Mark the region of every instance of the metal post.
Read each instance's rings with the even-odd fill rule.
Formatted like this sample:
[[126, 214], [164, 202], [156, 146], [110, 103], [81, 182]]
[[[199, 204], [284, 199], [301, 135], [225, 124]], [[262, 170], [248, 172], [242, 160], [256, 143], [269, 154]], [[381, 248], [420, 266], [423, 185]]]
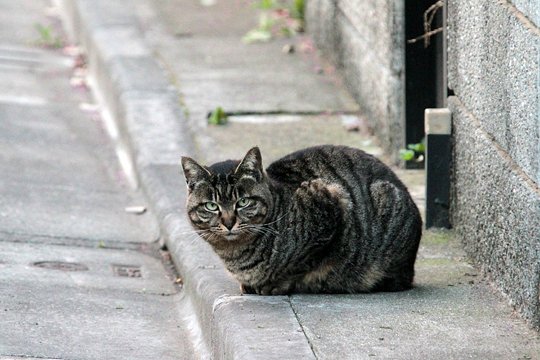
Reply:
[[451, 228], [449, 217], [450, 193], [450, 167], [452, 159], [451, 156], [451, 113], [449, 109], [445, 108], [425, 109], [426, 149], [426, 212], [425, 216], [426, 224], [426, 228], [434, 227]]

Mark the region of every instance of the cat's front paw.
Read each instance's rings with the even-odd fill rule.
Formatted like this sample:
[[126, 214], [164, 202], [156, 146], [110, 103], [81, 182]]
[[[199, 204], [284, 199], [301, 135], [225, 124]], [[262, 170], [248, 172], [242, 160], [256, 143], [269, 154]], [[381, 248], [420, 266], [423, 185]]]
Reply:
[[272, 295], [287, 295], [293, 292], [294, 288], [294, 284], [288, 283], [284, 283], [279, 285], [273, 284], [266, 285], [260, 286], [256, 286], [252, 288], [256, 294], [261, 295], [267, 296]]
[[255, 294], [257, 293], [255, 289], [252, 287], [248, 285], [242, 284], [240, 284], [240, 289], [243, 295], [244, 294]]

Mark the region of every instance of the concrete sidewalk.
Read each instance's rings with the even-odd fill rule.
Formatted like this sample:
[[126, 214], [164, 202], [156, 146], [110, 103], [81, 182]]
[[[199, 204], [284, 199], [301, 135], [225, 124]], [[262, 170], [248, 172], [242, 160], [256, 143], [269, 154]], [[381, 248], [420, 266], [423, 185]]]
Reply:
[[[295, 40], [278, 40], [265, 44], [244, 45], [240, 39], [256, 23], [256, 12], [243, 1], [226, 3], [218, 0], [214, 6], [205, 7], [195, 0], [162, 2], [140, 1], [135, 8], [126, 0], [65, 0], [60, 2], [69, 28], [87, 52], [92, 79], [105, 104], [120, 124], [120, 141], [132, 151], [132, 164], [159, 220], [167, 245], [184, 280], [186, 294], [195, 311], [199, 346], [207, 346], [210, 356], [217, 359], [416, 359], [420, 358], [535, 359], [540, 357], [540, 342], [538, 334], [529, 329], [477, 271], [467, 263], [459, 244], [455, 243], [450, 232], [427, 232], [422, 242], [417, 267], [416, 288], [408, 292], [353, 295], [242, 296], [236, 283], [225, 271], [220, 261], [203, 241], [190, 235], [184, 211], [185, 188], [178, 161], [181, 154], [208, 161], [241, 156], [251, 145], [260, 144], [265, 163], [293, 149], [322, 142], [356, 145], [377, 153], [376, 143], [364, 133], [347, 133], [341, 124], [358, 110], [340, 84], [339, 76], [319, 58], [310, 46], [309, 37], [300, 37]], [[227, 126], [206, 127], [206, 114], [219, 105], [234, 115]], [[418, 201], [422, 202], [422, 173], [399, 171]], [[281, 52], [283, 46], [293, 42], [299, 51], [293, 54]]]
[[[183, 294], [180, 287], [174, 283], [176, 276], [159, 248], [159, 227], [151, 211], [125, 211], [128, 206], [149, 207], [142, 193], [129, 188], [126, 178], [117, 164], [115, 153], [90, 93], [76, 75], [79, 70], [77, 57], [52, 47], [63, 41], [58, 19], [48, 15], [49, 1], [22, 1], [0, 0], [0, 152], [0, 359], [167, 359], [190, 358], [193, 353], [180, 313]], [[41, 25], [41, 31], [36, 30], [37, 23]]]

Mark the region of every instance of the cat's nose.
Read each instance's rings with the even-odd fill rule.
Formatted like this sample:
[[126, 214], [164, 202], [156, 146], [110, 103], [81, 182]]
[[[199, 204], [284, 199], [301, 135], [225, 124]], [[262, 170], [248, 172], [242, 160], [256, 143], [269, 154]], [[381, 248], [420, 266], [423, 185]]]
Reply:
[[223, 217], [222, 218], [222, 223], [230, 232], [234, 226], [236, 222], [236, 219], [233, 217], [225, 216]]

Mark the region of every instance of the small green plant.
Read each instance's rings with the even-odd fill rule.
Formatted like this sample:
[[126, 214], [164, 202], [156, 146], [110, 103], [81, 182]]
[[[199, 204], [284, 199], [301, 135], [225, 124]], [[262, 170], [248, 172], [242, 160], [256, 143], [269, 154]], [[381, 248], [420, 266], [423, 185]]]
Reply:
[[272, 37], [272, 29], [274, 25], [274, 20], [270, 17], [268, 13], [264, 12], [260, 14], [258, 27], [255, 28], [246, 33], [242, 39], [246, 43], [260, 42], [264, 42], [269, 41]]
[[271, 0], [259, 0], [255, 5], [260, 10], [259, 19], [259, 23], [257, 27], [249, 31], [242, 39], [245, 43], [264, 42], [271, 40], [275, 36], [284, 36], [289, 37], [303, 31], [304, 25], [304, 12], [305, 0], [292, 0], [287, 1]]
[[303, 0], [294, 0], [294, 1], [291, 8], [291, 16], [295, 19], [302, 21], [302, 25], [305, 19], [305, 1]]
[[273, 0], [260, 0], [256, 5], [258, 8], [266, 10], [272, 9], [276, 6], [276, 2]]
[[423, 138], [421, 142], [413, 144], [408, 144], [406, 149], [399, 150], [399, 155], [402, 160], [407, 161], [413, 161], [420, 162], [424, 160], [425, 150], [425, 138]]
[[38, 23], [34, 25], [39, 35], [39, 39], [37, 40], [37, 44], [41, 46], [56, 48], [59, 48], [63, 46], [63, 42], [61, 37], [55, 34], [52, 26], [48, 26], [44, 25]]
[[219, 106], [209, 114], [208, 119], [208, 123], [212, 125], [225, 125], [227, 122], [227, 115], [223, 109], [223, 108]]

